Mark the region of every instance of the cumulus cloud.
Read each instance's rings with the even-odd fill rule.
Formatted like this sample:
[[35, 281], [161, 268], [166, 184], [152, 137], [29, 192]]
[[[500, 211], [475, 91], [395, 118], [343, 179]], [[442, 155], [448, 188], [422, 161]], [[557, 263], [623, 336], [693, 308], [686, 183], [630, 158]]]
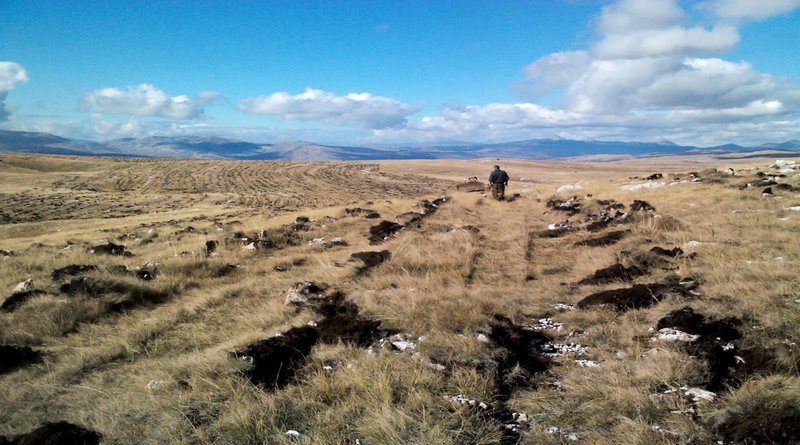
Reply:
[[763, 20], [778, 15], [788, 13], [800, 7], [800, 0], [719, 0], [707, 3], [707, 4], [718, 16], [725, 19], [756, 20]]
[[[439, 114], [412, 121], [402, 129], [390, 129], [375, 133], [378, 137], [394, 140], [410, 139], [495, 140], [551, 136], [629, 140], [652, 140], [671, 139], [683, 143], [712, 144], [734, 142], [747, 143], [758, 137], [779, 139], [788, 133], [800, 110], [800, 85], [794, 80], [759, 72], [748, 62], [723, 60], [718, 56], [739, 43], [739, 26], [743, 21], [766, 18], [796, 9], [800, 1], [772, 0], [757, 2], [742, 0], [719, 0], [707, 2], [692, 11], [682, 9], [678, 0], [620, 0], [601, 9], [595, 23], [596, 38], [584, 49], [552, 53], [539, 58], [524, 68], [523, 75], [532, 84], [521, 90], [547, 96], [552, 105], [544, 106], [534, 103], [500, 104], [447, 108]], [[709, 9], [714, 13], [711, 18], [692, 15]]]
[[417, 112], [418, 108], [410, 104], [389, 98], [377, 96], [367, 93], [350, 93], [344, 96], [338, 96], [333, 93], [315, 89], [308, 88], [302, 93], [294, 95], [284, 92], [278, 92], [268, 95], [244, 99], [237, 104], [240, 110], [248, 113], [259, 114], [276, 115], [290, 120], [319, 121], [335, 125], [371, 129], [378, 129], [396, 127], [404, 124], [407, 117]]
[[82, 106], [93, 113], [138, 116], [160, 117], [174, 119], [191, 119], [200, 117], [203, 113], [202, 103], [206, 103], [207, 98], [203, 98], [201, 93], [201, 100], [195, 102], [188, 95], [171, 96], [151, 84], [141, 84], [123, 90], [116, 88], [102, 88], [85, 94], [82, 101]]
[[5, 100], [8, 96], [8, 93], [15, 88], [17, 84], [27, 82], [29, 79], [26, 70], [20, 65], [14, 62], [6, 61], [0, 61], [0, 122], [8, 120], [10, 113], [5, 105]]

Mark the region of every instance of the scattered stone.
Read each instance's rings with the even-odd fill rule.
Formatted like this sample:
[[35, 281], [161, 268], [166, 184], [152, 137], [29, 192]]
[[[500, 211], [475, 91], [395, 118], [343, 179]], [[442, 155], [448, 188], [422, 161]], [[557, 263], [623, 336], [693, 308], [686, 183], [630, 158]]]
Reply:
[[691, 342], [697, 340], [701, 335], [697, 335], [689, 334], [680, 330], [669, 328], [663, 328], [658, 330], [659, 334], [653, 339], [663, 341], [670, 341]]
[[10, 372], [26, 365], [41, 362], [42, 358], [41, 353], [38, 352], [27, 346], [5, 345], [0, 345], [0, 374], [4, 374]]
[[523, 327], [527, 329], [540, 330], [550, 330], [559, 331], [564, 327], [564, 323], [554, 321], [552, 318], [547, 317], [538, 319], [538, 324], [527, 325]]
[[40, 427], [28, 433], [12, 437], [5, 440], [0, 435], [0, 443], [12, 445], [95, 445], [100, 443], [102, 435], [98, 433], [64, 421], [52, 423], [47, 422]]
[[546, 201], [546, 206], [551, 209], [558, 211], [566, 212], [570, 215], [573, 215], [577, 213], [581, 210], [581, 199], [576, 196], [565, 201], [556, 197], [551, 198]]
[[713, 401], [716, 397], [716, 393], [699, 388], [689, 388], [684, 391], [684, 395], [689, 398], [694, 402], [707, 401]]
[[163, 380], [152, 380], [148, 382], [146, 386], [148, 390], [153, 391], [157, 390], [165, 386], [166, 382]]
[[302, 307], [315, 306], [315, 300], [319, 301], [325, 298], [324, 294], [326, 287], [325, 285], [319, 285], [311, 281], [296, 283], [287, 291], [285, 299], [285, 305], [294, 305]]
[[555, 309], [561, 311], [575, 310], [575, 306], [573, 305], [562, 303], [556, 303], [554, 306]]

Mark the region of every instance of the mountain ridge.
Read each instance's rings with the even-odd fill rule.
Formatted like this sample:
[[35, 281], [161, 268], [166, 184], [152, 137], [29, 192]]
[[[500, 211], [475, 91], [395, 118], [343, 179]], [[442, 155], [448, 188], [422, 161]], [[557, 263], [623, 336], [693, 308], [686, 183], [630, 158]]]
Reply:
[[440, 144], [436, 145], [379, 147], [323, 145], [308, 141], [284, 141], [272, 143], [256, 143], [214, 136], [150, 136], [139, 138], [122, 138], [99, 142], [71, 139], [46, 133], [0, 130], [0, 151], [90, 156], [181, 158], [188, 159], [324, 161], [477, 158], [496, 157], [534, 159], [551, 159], [603, 155], [639, 155], [694, 154], [772, 150], [783, 151], [800, 151], [800, 140], [796, 139], [778, 143], [767, 143], [752, 147], [730, 144], [708, 147], [681, 145], [670, 141], [642, 142], [554, 139], [530, 139], [498, 143], [465, 143], [453, 145]]

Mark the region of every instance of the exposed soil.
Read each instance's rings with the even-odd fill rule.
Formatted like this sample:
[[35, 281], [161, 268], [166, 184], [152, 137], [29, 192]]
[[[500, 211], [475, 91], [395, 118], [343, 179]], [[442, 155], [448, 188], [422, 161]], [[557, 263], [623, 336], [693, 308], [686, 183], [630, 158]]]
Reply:
[[764, 375], [775, 371], [778, 367], [774, 352], [762, 346], [743, 347], [737, 342], [743, 335], [740, 329], [743, 324], [741, 320], [732, 316], [707, 320], [705, 316], [696, 312], [690, 307], [685, 307], [669, 313], [658, 322], [657, 329], [666, 327], [675, 328], [690, 334], [700, 335], [699, 339], [685, 345], [687, 353], [706, 361], [708, 368], [708, 377], [705, 385], [708, 390], [719, 391], [727, 387], [737, 387], [746, 379], [755, 375]]
[[42, 358], [41, 353], [33, 350], [27, 346], [5, 345], [0, 345], [0, 374], [6, 373], [27, 365], [30, 364], [41, 362]]
[[358, 268], [358, 273], [364, 273], [391, 259], [391, 252], [387, 250], [380, 251], [370, 251], [358, 252], [351, 254], [351, 258], [363, 261], [364, 265]]
[[99, 433], [84, 428], [64, 421], [53, 423], [45, 423], [40, 427], [28, 433], [4, 439], [0, 436], [0, 445], [91, 445], [98, 444], [102, 437]]
[[268, 389], [279, 389], [290, 383], [294, 378], [298, 369], [304, 365], [311, 350], [319, 339], [319, 334], [316, 328], [309, 326], [304, 326], [292, 328], [278, 336], [258, 341], [235, 353], [239, 357], [248, 357], [252, 359], [252, 366], [243, 372], [253, 383]]
[[[537, 386], [533, 376], [549, 369], [553, 362], [544, 354], [547, 346], [552, 339], [540, 331], [526, 329], [516, 325], [508, 318], [502, 315], [496, 314], [492, 322], [489, 337], [497, 350], [495, 374], [494, 373], [495, 390], [494, 405], [489, 414], [493, 418], [501, 425], [501, 431], [502, 435], [499, 443], [503, 445], [518, 444], [520, 436], [516, 429], [504, 427], [514, 422], [513, 413], [508, 407], [507, 403], [516, 387], [525, 386]], [[521, 368], [522, 374], [515, 371]]]
[[81, 265], [73, 264], [60, 268], [56, 269], [51, 273], [51, 277], [53, 281], [59, 281], [63, 278], [77, 276], [89, 272], [97, 270], [97, 265]]
[[404, 226], [401, 224], [394, 222], [385, 220], [370, 228], [370, 236], [369, 238], [370, 244], [378, 244], [400, 231]]
[[133, 256], [130, 252], [126, 251], [126, 247], [123, 245], [116, 244], [112, 242], [108, 242], [110, 243], [94, 246], [90, 248], [90, 252], [101, 254], [111, 255], [128, 256]]
[[353, 217], [358, 216], [362, 216], [368, 219], [373, 219], [380, 218], [381, 215], [376, 211], [371, 209], [357, 207], [355, 208], [345, 208], [344, 211], [345, 215]]
[[60, 292], [72, 295], [77, 294], [83, 294], [92, 298], [104, 298], [108, 304], [108, 310], [114, 312], [141, 306], [157, 305], [165, 302], [174, 295], [168, 292], [122, 281], [99, 279], [84, 277], [77, 277], [60, 287]]
[[577, 306], [582, 309], [598, 306], [612, 306], [618, 311], [650, 307], [667, 298], [689, 297], [697, 287], [697, 282], [692, 279], [679, 279], [675, 277], [669, 277], [664, 281], [659, 283], [645, 284], [638, 284], [628, 288], [612, 289], [591, 294], [578, 302]]
[[626, 267], [619, 263], [617, 263], [602, 269], [598, 269], [592, 276], [582, 279], [577, 283], [581, 285], [593, 285], [613, 282], [616, 281], [632, 281], [634, 278], [645, 275], [649, 272], [644, 268], [636, 266]]
[[654, 211], [657, 209], [651, 205], [647, 202], [642, 200], [634, 200], [632, 204], [630, 206], [631, 211]]
[[683, 256], [684, 256], [684, 251], [679, 247], [675, 247], [671, 249], [666, 249], [659, 246], [656, 246], [652, 248], [651, 247], [650, 252], [657, 255], [673, 258], [677, 258]]
[[747, 405], [743, 409], [726, 411], [724, 420], [715, 425], [715, 431], [724, 439], [725, 443], [744, 444], [791, 444], [800, 442], [800, 405], [793, 403], [779, 403], [772, 401], [761, 400], [760, 403], [751, 403]]
[[12, 293], [9, 297], [5, 299], [0, 307], [0, 310], [7, 311], [13, 311], [23, 304], [28, 300], [36, 296], [47, 294], [45, 290], [36, 289], [25, 291]]
[[575, 243], [576, 246], [601, 247], [615, 244], [631, 233], [631, 230], [627, 230], [612, 231], [602, 236], [581, 241]]

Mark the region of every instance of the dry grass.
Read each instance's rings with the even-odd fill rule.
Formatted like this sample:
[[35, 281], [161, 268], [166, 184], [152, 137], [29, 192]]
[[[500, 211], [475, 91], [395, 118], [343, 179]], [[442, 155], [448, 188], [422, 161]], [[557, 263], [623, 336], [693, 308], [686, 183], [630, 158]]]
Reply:
[[[497, 202], [476, 194], [456, 194], [417, 229], [408, 229], [378, 246], [368, 244], [369, 228], [381, 220], [344, 216], [344, 206], [372, 208], [391, 221], [400, 213], [419, 210], [417, 200], [441, 195], [459, 178], [482, 174], [496, 160], [309, 164], [101, 159], [2, 154], [1, 161], [5, 224], [0, 225], [0, 249], [15, 253], [1, 258], [0, 288], [6, 293], [25, 278], [45, 292], [0, 315], [0, 344], [29, 345], [43, 354], [43, 361], [0, 375], [0, 436], [24, 433], [47, 421], [66, 420], [102, 432], [106, 443], [197, 443], [420, 444], [563, 443], [575, 438], [584, 443], [706, 443], [715, 441], [782, 440], [751, 415], [767, 408], [783, 412], [787, 426], [797, 399], [800, 328], [800, 285], [798, 277], [800, 213], [784, 209], [800, 203], [793, 191], [767, 200], [758, 188], [741, 190], [738, 186], [770, 161], [675, 158], [629, 162], [502, 162], [513, 178], [508, 193], [521, 193], [514, 202]], [[283, 305], [286, 291], [298, 281], [313, 281], [343, 291], [364, 315], [416, 342], [416, 349], [403, 352], [345, 344], [316, 344], [291, 385], [275, 390], [255, 386], [241, 374], [247, 365], [230, 354], [246, 345], [321, 318], [312, 312]], [[734, 315], [742, 321], [736, 351], [762, 346], [773, 353], [769, 363], [747, 363], [748, 374], [719, 392], [713, 401], [695, 403], [668, 388], [705, 385], [709, 366], [677, 343], [652, 341], [650, 329], [668, 312], [688, 305], [711, 319]], [[548, 371], [526, 376], [523, 367], [502, 368], [510, 352], [479, 339], [492, 333], [496, 313], [520, 325], [536, 324], [544, 316], [565, 324], [559, 331], [546, 331], [556, 343], [578, 343], [589, 348], [586, 357], [560, 355]], [[552, 223], [569, 218], [544, 203], [560, 185], [581, 182], [584, 202], [609, 198], [628, 205], [639, 198], [657, 208], [623, 225], [594, 233], [581, 230], [554, 238], [534, 236]], [[560, 310], [556, 303], [575, 304], [592, 292], [660, 281], [670, 274], [699, 279], [699, 293], [620, 313], [607, 308]], [[614, 262], [627, 263], [654, 246], [681, 247], [698, 255], [667, 260], [634, 281], [580, 286], [575, 283]], [[739, 177], [627, 192], [619, 188], [653, 172], [679, 173], [735, 165]], [[71, 264], [98, 265], [82, 276], [103, 287], [65, 294], [50, 272]], [[353, 251], [390, 249], [393, 259], [362, 275]], [[632, 231], [616, 244], [594, 248], [575, 244], [619, 228]], [[270, 248], [245, 251], [233, 232], [253, 236], [264, 229], [271, 238]], [[88, 250], [106, 240], [126, 245], [134, 256], [101, 256]], [[502, 410], [528, 414], [517, 436], [508, 436]], [[127, 272], [154, 260], [161, 264], [155, 281], [143, 281]], [[315, 237], [347, 239], [349, 246], [325, 248], [308, 244]], [[488, 404], [486, 411], [450, 399], [456, 394]], [[299, 215], [311, 218], [306, 230], [294, 232], [290, 227]], [[508, 395], [501, 394], [495, 377], [516, 382]], [[594, 359], [600, 367], [581, 367], [574, 358]], [[220, 242], [213, 256], [205, 252], [208, 239]]]

